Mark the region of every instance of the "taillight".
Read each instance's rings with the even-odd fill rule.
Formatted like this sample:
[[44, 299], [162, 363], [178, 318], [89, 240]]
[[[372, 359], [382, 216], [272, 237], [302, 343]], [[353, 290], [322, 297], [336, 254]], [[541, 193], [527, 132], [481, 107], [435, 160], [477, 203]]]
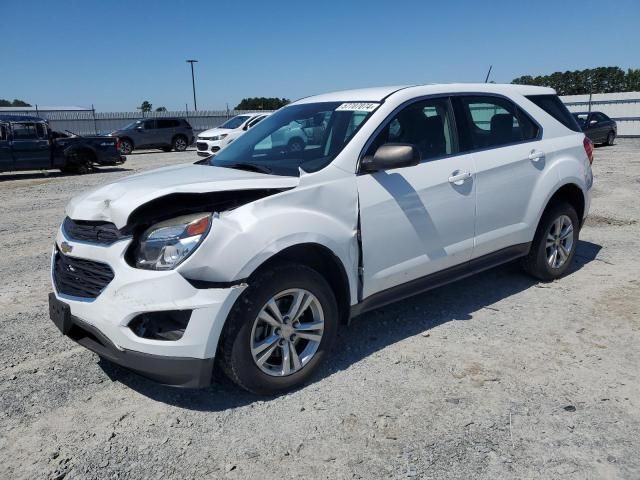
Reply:
[[594, 148], [593, 142], [587, 137], [585, 136], [583, 141], [583, 145], [588, 158], [591, 165], [593, 162], [594, 158], [593, 154]]

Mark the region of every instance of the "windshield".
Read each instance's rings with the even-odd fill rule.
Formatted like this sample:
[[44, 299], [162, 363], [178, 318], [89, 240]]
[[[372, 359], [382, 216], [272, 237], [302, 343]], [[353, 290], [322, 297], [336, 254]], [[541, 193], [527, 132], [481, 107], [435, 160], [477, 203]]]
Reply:
[[234, 129], [238, 128], [246, 121], [250, 118], [252, 117], [249, 116], [237, 116], [232, 118], [219, 127], [217, 128], [230, 129]]
[[574, 113], [573, 115], [574, 117], [577, 121], [580, 127], [583, 128], [586, 126], [586, 122], [588, 117], [588, 114], [584, 113]]
[[308, 172], [318, 171], [330, 163], [340, 152], [379, 105], [378, 103], [351, 102], [322, 102], [287, 106], [266, 118], [210, 159], [209, 164], [214, 166], [249, 169], [280, 175], [299, 176], [299, 167]]
[[144, 120], [137, 120], [131, 123], [130, 123], [121, 129], [123, 130], [127, 130], [134, 129], [142, 125], [143, 121]]

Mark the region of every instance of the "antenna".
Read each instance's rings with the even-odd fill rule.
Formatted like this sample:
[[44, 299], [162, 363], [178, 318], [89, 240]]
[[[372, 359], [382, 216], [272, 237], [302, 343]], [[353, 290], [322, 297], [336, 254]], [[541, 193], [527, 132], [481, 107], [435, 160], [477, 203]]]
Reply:
[[490, 65], [489, 69], [486, 76], [484, 83], [487, 83], [489, 79], [490, 73], [491, 75], [492, 65]]

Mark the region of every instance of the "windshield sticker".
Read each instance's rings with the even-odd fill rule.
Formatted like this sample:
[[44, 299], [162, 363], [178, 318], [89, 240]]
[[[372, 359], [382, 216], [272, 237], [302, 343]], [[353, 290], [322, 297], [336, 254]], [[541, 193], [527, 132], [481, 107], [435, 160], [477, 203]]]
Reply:
[[352, 102], [348, 103], [344, 103], [337, 107], [335, 111], [356, 111], [371, 112], [375, 110], [380, 104], [379, 103], [365, 102]]

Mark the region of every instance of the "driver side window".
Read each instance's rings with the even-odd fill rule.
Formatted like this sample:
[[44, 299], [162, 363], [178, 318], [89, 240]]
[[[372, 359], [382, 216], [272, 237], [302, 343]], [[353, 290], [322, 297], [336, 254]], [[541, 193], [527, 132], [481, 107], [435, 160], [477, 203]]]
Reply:
[[435, 98], [414, 103], [404, 108], [391, 119], [373, 141], [366, 154], [368, 156], [373, 155], [380, 146], [390, 143], [402, 143], [414, 145], [420, 152], [422, 161], [448, 156], [455, 153], [452, 130], [452, 116], [449, 98]]

